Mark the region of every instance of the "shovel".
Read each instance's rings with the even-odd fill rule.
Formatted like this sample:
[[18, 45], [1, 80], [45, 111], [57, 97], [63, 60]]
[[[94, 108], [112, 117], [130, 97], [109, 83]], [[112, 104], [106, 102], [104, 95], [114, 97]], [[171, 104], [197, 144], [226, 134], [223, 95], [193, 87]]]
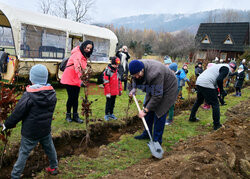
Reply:
[[[145, 118], [143, 116], [142, 120], [146, 130], [149, 136], [150, 140], [147, 145], [148, 145], [149, 148], [153, 156], [159, 159], [162, 159], [163, 158], [163, 154], [164, 152], [160, 144], [158, 143], [160, 142], [154, 142], [152, 139], [152, 137], [148, 128]], [[134, 94], [133, 97], [139, 112], [141, 110], [137, 100]]]

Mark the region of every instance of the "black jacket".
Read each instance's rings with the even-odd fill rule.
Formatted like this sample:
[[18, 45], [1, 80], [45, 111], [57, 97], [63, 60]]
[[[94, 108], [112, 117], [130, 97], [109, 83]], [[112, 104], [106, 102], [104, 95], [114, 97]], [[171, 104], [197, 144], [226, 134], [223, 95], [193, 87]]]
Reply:
[[32, 89], [28, 86], [22, 97], [17, 104], [13, 112], [5, 122], [4, 124], [8, 130], [9, 129], [15, 127], [18, 122], [22, 120], [22, 128], [21, 133], [24, 137], [35, 140], [46, 136], [50, 134], [51, 130], [51, 126], [52, 118], [55, 107], [57, 100], [55, 91], [52, 86], [44, 86], [40, 88], [36, 89]]
[[195, 74], [197, 78], [203, 71], [202, 67], [201, 69], [198, 65], [196, 66], [195, 67]]
[[243, 71], [239, 73], [237, 72], [233, 73], [237, 76], [236, 77], [235, 87], [239, 88], [243, 88], [242, 87], [244, 81], [245, 75], [244, 71]]

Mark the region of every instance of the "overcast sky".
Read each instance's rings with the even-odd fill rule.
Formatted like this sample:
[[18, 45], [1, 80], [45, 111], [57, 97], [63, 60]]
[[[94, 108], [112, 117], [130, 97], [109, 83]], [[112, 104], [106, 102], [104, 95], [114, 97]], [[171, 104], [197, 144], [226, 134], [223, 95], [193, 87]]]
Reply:
[[[93, 21], [91, 22], [107, 22], [111, 20], [116, 18], [136, 15], [145, 14], [172, 13], [170, 14], [181, 13], [191, 13], [209, 10], [218, 9], [231, 9], [250, 10], [250, 0], [96, 0], [95, 5], [91, 13]], [[33, 11], [39, 11], [39, 6], [38, 4], [40, 0], [0, 0], [0, 2], [6, 3], [6, 4], [25, 9]]]

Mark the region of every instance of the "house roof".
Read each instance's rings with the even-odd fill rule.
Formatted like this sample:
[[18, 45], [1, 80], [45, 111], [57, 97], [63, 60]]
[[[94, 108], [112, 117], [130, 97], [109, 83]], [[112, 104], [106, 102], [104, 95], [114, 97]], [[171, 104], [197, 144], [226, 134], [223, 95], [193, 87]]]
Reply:
[[[199, 49], [203, 50], [208, 49], [213, 49], [223, 51], [229, 51], [244, 52], [244, 48], [248, 45], [249, 45], [249, 22], [236, 22], [234, 23], [201, 23], [197, 32], [195, 39]], [[225, 40], [229, 37], [228, 36], [230, 37], [233, 43], [234, 44], [224, 44]], [[201, 43], [201, 42], [204, 38], [207, 35], [210, 41], [210, 43]]]

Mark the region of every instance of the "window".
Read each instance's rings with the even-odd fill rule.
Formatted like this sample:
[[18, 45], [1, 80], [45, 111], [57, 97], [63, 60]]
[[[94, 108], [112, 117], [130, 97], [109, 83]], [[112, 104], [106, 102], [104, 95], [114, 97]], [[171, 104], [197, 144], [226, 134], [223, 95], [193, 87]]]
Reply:
[[110, 41], [106, 39], [103, 39], [90, 36], [85, 36], [85, 40], [90, 40], [94, 42], [94, 49], [93, 53], [90, 58], [91, 61], [100, 61], [107, 62], [109, 61], [109, 57]]
[[12, 34], [12, 32], [11, 28], [5, 27], [0, 26], [0, 48], [3, 49], [5, 49], [3, 50], [11, 55], [16, 55], [15, 49], [14, 42]]
[[66, 42], [66, 33], [61, 31], [54, 30], [40, 27], [31, 25], [22, 24], [21, 31], [21, 57], [42, 58], [51, 58], [60, 59], [64, 58]]
[[225, 40], [224, 39], [224, 44], [233, 44], [233, 43], [232, 39], [230, 35], [229, 34]]
[[209, 38], [208, 35], [205, 35], [205, 36], [201, 42], [202, 43], [206, 44], [210, 44], [211, 43]]
[[197, 59], [206, 59], [206, 52], [202, 51], [199, 51], [197, 54]]
[[222, 60], [225, 61], [227, 56], [227, 53], [221, 53], [220, 55], [220, 59], [224, 59]]

